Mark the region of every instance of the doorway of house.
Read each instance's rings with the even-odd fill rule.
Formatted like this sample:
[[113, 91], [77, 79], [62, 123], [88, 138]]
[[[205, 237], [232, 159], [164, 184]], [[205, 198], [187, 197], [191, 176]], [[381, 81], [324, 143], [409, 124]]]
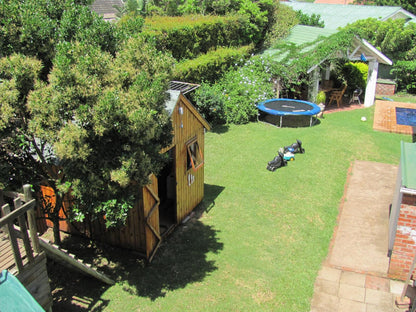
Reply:
[[159, 208], [159, 219], [160, 233], [162, 236], [168, 234], [173, 228], [176, 223], [176, 195], [175, 152], [175, 146], [167, 152], [169, 157], [169, 161], [161, 171], [158, 177], [158, 193], [160, 201]]

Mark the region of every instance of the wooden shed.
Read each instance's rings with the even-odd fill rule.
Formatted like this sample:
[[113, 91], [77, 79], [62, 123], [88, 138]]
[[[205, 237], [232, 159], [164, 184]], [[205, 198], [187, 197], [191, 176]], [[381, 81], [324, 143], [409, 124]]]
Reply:
[[[77, 224], [76, 229], [68, 223], [61, 223], [61, 230], [75, 233], [77, 231], [94, 239], [108, 243], [115, 246], [132, 249], [141, 253], [150, 261], [151, 261], [164, 236], [170, 233], [177, 225], [183, 221], [202, 200], [204, 196], [204, 135], [206, 130], [210, 130], [210, 126], [186, 97], [180, 90], [168, 90], [169, 98], [165, 106], [171, 117], [174, 135], [172, 144], [160, 152], [169, 154], [169, 161], [158, 176], [150, 175], [151, 183], [142, 188], [139, 192], [139, 200], [129, 213], [125, 226], [115, 229], [106, 229], [103, 222], [85, 222], [81, 224]], [[51, 191], [44, 188], [44, 194]]]

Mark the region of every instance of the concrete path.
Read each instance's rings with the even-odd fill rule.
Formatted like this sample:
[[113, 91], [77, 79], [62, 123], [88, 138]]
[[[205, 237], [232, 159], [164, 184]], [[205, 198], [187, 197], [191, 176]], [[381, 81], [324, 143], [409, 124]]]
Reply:
[[338, 218], [338, 225], [334, 232], [330, 250], [327, 258], [324, 262], [315, 283], [314, 295], [311, 304], [311, 312], [373, 312], [382, 312], [407, 311], [396, 306], [394, 299], [402, 293], [404, 282], [389, 280], [387, 276], [389, 258], [387, 257], [388, 247], [388, 229], [389, 207], [392, 200], [398, 167], [392, 165], [363, 161], [355, 161], [352, 167]]

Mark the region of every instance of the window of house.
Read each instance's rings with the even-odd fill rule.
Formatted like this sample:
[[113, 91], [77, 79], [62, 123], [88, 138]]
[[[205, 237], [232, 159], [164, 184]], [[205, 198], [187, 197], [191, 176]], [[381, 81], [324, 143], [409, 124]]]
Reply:
[[188, 170], [192, 168], [194, 171], [198, 170], [202, 166], [204, 162], [202, 152], [199, 146], [198, 142], [196, 138], [194, 138], [186, 144], [187, 148], [187, 168]]

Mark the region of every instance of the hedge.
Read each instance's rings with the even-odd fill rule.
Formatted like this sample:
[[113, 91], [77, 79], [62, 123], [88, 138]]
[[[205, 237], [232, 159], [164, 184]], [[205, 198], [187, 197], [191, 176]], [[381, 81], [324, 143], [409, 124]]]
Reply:
[[254, 45], [247, 45], [237, 48], [220, 48], [214, 51], [211, 51], [194, 59], [184, 61], [176, 65], [174, 72], [174, 80], [179, 80], [194, 83], [201, 83], [202, 81], [215, 82], [233, 65], [241, 65], [245, 60], [249, 58], [251, 53], [254, 49]]
[[245, 17], [238, 15], [214, 16], [190, 15], [178, 17], [155, 16], [146, 19], [142, 35], [156, 43], [156, 47], [160, 50], [167, 50], [171, 52], [173, 57], [179, 61], [185, 59], [195, 58], [200, 54], [205, 53], [220, 46], [235, 47], [251, 44], [250, 35], [249, 20]]

